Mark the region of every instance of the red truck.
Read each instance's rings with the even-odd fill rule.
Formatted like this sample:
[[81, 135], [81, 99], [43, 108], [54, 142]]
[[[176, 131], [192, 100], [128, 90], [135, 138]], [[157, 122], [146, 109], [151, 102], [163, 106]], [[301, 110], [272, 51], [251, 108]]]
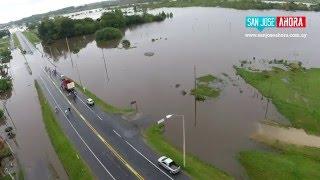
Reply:
[[61, 85], [61, 87], [65, 90], [69, 92], [72, 92], [74, 90], [75, 86], [75, 84], [73, 80], [69, 78], [63, 76], [62, 78], [61, 76], [61, 82], [62, 80]]

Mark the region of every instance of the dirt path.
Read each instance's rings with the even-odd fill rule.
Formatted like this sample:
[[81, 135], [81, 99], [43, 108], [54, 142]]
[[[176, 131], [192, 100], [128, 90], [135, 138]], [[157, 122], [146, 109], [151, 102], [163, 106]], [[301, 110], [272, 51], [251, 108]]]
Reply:
[[269, 140], [277, 140], [288, 143], [292, 144], [299, 145], [314, 147], [320, 147], [320, 138], [319, 136], [311, 135], [307, 134], [303, 129], [290, 128], [277, 126], [278, 125], [272, 125], [264, 123], [259, 123], [257, 132], [251, 136], [255, 139], [259, 139], [263, 138]]

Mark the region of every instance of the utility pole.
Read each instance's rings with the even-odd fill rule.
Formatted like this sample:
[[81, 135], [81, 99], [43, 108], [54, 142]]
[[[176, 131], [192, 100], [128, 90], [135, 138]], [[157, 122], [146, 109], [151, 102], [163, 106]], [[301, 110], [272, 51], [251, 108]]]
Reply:
[[271, 91], [272, 85], [272, 81], [270, 81], [269, 94], [269, 98], [267, 98], [267, 105], [265, 113], [265, 118], [264, 116], [265, 120], [267, 119], [267, 115], [269, 106], [269, 104], [271, 97]]
[[[197, 102], [196, 95], [194, 95], [194, 114], [195, 112], [194, 117], [194, 126], [198, 125], [197, 124]], [[195, 91], [197, 87], [196, 80], [196, 65], [194, 65], [194, 89]]]
[[48, 45], [50, 53], [53, 61], [53, 59], [54, 59], [51, 47], [49, 46]]
[[69, 54], [71, 60], [72, 68], [73, 66], [73, 62], [70, 49], [69, 44], [66, 36], [66, 42]]
[[79, 67], [78, 66], [77, 61], [75, 61], [76, 68], [79, 80], [81, 87], [83, 87], [83, 86], [80, 75], [79, 71]]
[[109, 81], [108, 70], [107, 69], [106, 60], [104, 54], [103, 49], [101, 48], [103, 60], [104, 60], [104, 64], [107, 77], [107, 81]]

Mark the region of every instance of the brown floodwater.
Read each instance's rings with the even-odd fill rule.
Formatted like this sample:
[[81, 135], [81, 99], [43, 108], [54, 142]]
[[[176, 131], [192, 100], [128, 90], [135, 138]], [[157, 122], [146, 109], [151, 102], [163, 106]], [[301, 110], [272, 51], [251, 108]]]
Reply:
[[[7, 110], [7, 121], [8, 125], [15, 127], [16, 136], [14, 140], [9, 140], [9, 141], [17, 156], [21, 165], [26, 179], [34, 180], [35, 179], [67, 179], [67, 176], [52, 146], [44, 126], [41, 115], [41, 111], [38, 99], [37, 93], [34, 87], [34, 79], [38, 76], [37, 71], [33, 71], [32, 75], [29, 74], [25, 64], [25, 59], [19, 51], [19, 50], [12, 51], [13, 58], [10, 63], [9, 75], [13, 78], [13, 89], [9, 96], [1, 99]], [[33, 55], [25, 55], [30, 64], [35, 60]]]
[[[61, 72], [75, 79], [107, 102], [120, 107], [129, 107], [131, 101], [136, 100], [140, 111], [145, 121], [137, 121], [143, 128], [171, 113], [184, 115], [186, 122], [186, 145], [187, 151], [231, 174], [238, 178], [245, 178], [244, 172], [236, 158], [238, 151], [253, 149], [265, 149], [264, 147], [250, 140], [250, 135], [257, 131], [259, 121], [264, 120], [267, 103], [255, 89], [249, 86], [234, 73], [233, 65], [238, 64], [240, 60], [252, 60], [254, 56], [256, 61], [261, 61], [267, 59], [278, 59], [301, 60], [308, 67], [319, 65], [318, 59], [319, 51], [315, 48], [320, 46], [319, 36], [320, 18], [315, 12], [290, 12], [274, 10], [268, 11], [258, 11], [252, 10], [244, 11], [220, 8], [171, 8], [157, 10], [153, 12], [165, 11], [174, 13], [174, 17], [163, 22], [146, 24], [133, 27], [126, 30], [124, 39], [128, 39], [134, 48], [128, 49], [117, 48], [117, 42], [111, 42], [106, 45], [98, 45], [92, 36], [74, 38], [68, 39], [72, 53], [71, 60], [64, 40], [59, 41], [48, 47], [43, 47], [46, 57], [53, 57], [54, 63]], [[308, 20], [307, 28], [303, 30], [297, 29], [292, 30], [284, 29], [266, 29], [266, 33], [308, 33], [307, 39], [297, 38], [280, 39], [274, 38], [245, 38], [244, 33], [258, 33], [253, 29], [247, 30], [244, 24], [246, 16], [268, 15], [272, 16], [287, 15], [306, 15]], [[193, 69], [195, 65], [197, 77], [210, 73], [224, 80], [220, 97], [204, 102], [197, 102], [197, 114], [195, 119], [194, 98], [188, 94], [182, 95], [183, 90], [189, 91], [194, 86], [194, 78]], [[173, 118], [166, 122], [165, 136], [176, 146], [181, 147], [182, 143], [181, 119]], [[275, 108], [271, 103], [266, 118], [285, 123], [289, 122], [277, 112]], [[145, 56], [145, 52], [153, 52], [154, 56]], [[42, 45], [37, 46], [42, 52]], [[153, 43], [151, 39], [158, 39]], [[221, 74], [227, 73], [228, 77]], [[181, 84], [177, 88], [176, 84]]]

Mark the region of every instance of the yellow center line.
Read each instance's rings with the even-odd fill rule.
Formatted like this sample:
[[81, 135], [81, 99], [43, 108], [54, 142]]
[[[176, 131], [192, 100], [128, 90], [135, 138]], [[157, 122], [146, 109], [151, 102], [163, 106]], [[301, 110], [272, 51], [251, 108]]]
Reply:
[[129, 164], [112, 146], [112, 145], [109, 144], [98, 132], [84, 117], [76, 108], [68, 99], [65, 95], [57, 86], [53, 80], [49, 77], [50, 80], [62, 95], [67, 101], [74, 110], [79, 116], [86, 124], [94, 133], [107, 147], [126, 167], [128, 169], [140, 180], [144, 180], [144, 178], [131, 166]]

